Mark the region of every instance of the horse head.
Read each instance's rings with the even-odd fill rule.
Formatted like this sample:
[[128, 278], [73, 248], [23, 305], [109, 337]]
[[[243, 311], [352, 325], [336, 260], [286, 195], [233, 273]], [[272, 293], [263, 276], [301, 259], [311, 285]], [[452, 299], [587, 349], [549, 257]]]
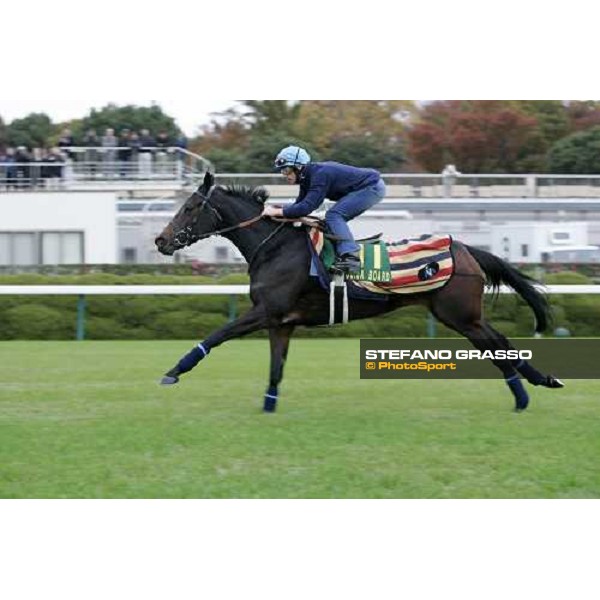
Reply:
[[192, 244], [216, 231], [222, 218], [218, 210], [209, 202], [215, 188], [214, 177], [211, 173], [207, 172], [201, 185], [187, 199], [174, 217], [155, 240], [158, 251], [166, 255], [171, 255], [176, 251]]
[[[185, 202], [176, 215], [155, 240], [156, 247], [162, 254], [171, 255], [176, 251], [213, 235], [222, 235], [229, 238], [241, 250], [242, 254], [251, 253], [254, 245], [259, 243], [277, 224], [273, 222], [265, 222], [262, 218], [263, 206], [269, 195], [264, 188], [252, 188], [244, 186], [215, 186], [213, 174], [206, 173], [203, 183]], [[242, 241], [234, 238], [241, 229], [252, 232], [241, 246]], [[254, 228], [249, 227], [262, 221], [261, 225]]]

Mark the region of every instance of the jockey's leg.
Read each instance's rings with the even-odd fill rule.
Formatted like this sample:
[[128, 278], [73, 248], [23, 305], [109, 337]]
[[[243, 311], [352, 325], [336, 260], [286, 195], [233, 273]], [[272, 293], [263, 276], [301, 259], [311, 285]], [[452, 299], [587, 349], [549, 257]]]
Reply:
[[383, 199], [385, 195], [385, 184], [381, 179], [377, 184], [358, 190], [347, 195], [337, 201], [333, 207], [328, 210], [325, 219], [331, 233], [342, 240], [336, 243], [337, 255], [342, 256], [345, 254], [355, 254], [359, 252], [359, 246], [354, 240], [353, 236], [346, 222], [361, 214]]

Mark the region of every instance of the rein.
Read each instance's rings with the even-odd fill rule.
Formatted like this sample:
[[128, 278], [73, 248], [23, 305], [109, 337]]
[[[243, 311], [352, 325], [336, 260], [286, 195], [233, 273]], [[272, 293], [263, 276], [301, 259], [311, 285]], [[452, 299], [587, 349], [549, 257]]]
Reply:
[[[201, 212], [205, 206], [212, 210], [218, 220], [222, 221], [224, 220], [217, 208], [210, 204], [209, 200], [214, 190], [218, 186], [213, 185], [205, 195], [195, 191], [195, 195], [199, 196], [202, 200], [198, 213], [192, 223], [174, 234], [174, 242], [182, 248], [186, 246], [209, 237], [248, 227], [262, 219], [262, 212], [256, 216], [233, 225], [199, 235], [193, 233]], [[261, 241], [248, 261], [249, 268], [252, 263], [262, 248], [288, 223], [294, 221], [294, 219], [275, 219], [283, 222]]]
[[[174, 240], [181, 248], [214, 235], [220, 235], [238, 229], [247, 227], [259, 221], [262, 217], [262, 213], [255, 217], [241, 222], [235, 225], [216, 230], [199, 235], [194, 234], [193, 230], [198, 220], [199, 216], [198, 214], [191, 224], [185, 227], [178, 232], [174, 234]], [[208, 202], [216, 186], [212, 186], [206, 195], [196, 192], [194, 194], [202, 198], [202, 202], [199, 207], [200, 211], [206, 206], [213, 211], [219, 221], [224, 221], [218, 210]]]

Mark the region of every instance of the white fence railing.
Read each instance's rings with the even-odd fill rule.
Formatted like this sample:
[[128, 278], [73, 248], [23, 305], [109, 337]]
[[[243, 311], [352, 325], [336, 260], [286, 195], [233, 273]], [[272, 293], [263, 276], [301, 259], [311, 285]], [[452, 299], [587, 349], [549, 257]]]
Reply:
[[[0, 285], [0, 295], [78, 295], [77, 311], [76, 340], [83, 340], [85, 336], [85, 315], [86, 305], [85, 296], [90, 295], [229, 295], [229, 317], [232, 321], [236, 315], [236, 296], [249, 294], [250, 285], [100, 285]], [[549, 294], [600, 294], [600, 285], [548, 285], [543, 289]], [[429, 335], [433, 336], [434, 328], [430, 315], [427, 327]], [[504, 294], [515, 292], [511, 289], [503, 285], [499, 291]]]
[[[440, 174], [388, 173], [382, 175], [387, 185], [387, 198], [472, 198], [476, 199], [497, 198], [600, 198], [600, 175], [523, 174], [462, 174], [455, 176], [444, 176]], [[268, 186], [272, 197], [295, 197], [297, 190], [295, 186], [286, 185], [281, 175], [260, 173], [216, 173], [217, 180], [229, 181], [237, 181], [255, 186]]]
[[[190, 181], [199, 181], [205, 171], [213, 166], [206, 159], [187, 150], [176, 147], [161, 148], [153, 147], [137, 148], [133, 151], [126, 147], [99, 148], [89, 147], [62, 148], [59, 161], [55, 155], [52, 162], [29, 161], [17, 162], [0, 157], [0, 192], [31, 188], [41, 190], [51, 187], [74, 189], [83, 184], [113, 185], [117, 182], [157, 182], [161, 180], [183, 183]], [[450, 176], [424, 173], [384, 173], [388, 198], [465, 198], [469, 199], [504, 198], [581, 198], [600, 199], [600, 175], [524, 174], [463, 174]], [[262, 173], [216, 173], [217, 181], [224, 183], [239, 182], [254, 186], [267, 186], [272, 198], [296, 198], [298, 186], [289, 186], [278, 172]]]
[[212, 166], [210, 162], [200, 156], [180, 147], [142, 147], [133, 149], [126, 147], [69, 147], [46, 154], [16, 157], [0, 156], [0, 191], [60, 189], [76, 189], [86, 184], [109, 184], [133, 182], [138, 183], [146, 182], [169, 181], [182, 184], [191, 179], [198, 179], [203, 172]]

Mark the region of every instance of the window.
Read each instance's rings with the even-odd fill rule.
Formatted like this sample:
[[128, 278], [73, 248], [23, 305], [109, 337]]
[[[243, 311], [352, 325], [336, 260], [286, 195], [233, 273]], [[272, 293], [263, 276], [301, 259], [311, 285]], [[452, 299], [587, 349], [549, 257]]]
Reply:
[[10, 248], [10, 239], [9, 234], [5, 233], [0, 233], [0, 266], [7, 266], [11, 264], [10, 257], [11, 253]]
[[571, 241], [571, 233], [567, 231], [556, 231], [556, 230], [551, 233], [551, 243], [556, 244], [569, 244]]
[[49, 232], [42, 235], [42, 248], [43, 264], [60, 264], [60, 233], [51, 233]]
[[529, 256], [528, 251], [528, 244], [522, 244], [521, 247], [521, 253], [522, 257], [527, 257]]
[[134, 247], [127, 247], [123, 249], [123, 263], [133, 264], [137, 262], [137, 249]]
[[20, 265], [24, 266], [29, 265], [34, 265], [38, 263], [36, 249], [36, 244], [35, 233], [31, 233], [16, 233], [12, 234], [12, 264]]
[[83, 262], [83, 234], [78, 232], [66, 232], [60, 234], [62, 246], [61, 249], [61, 255], [60, 259], [62, 264], [79, 264]]
[[26, 266], [31, 265], [80, 264], [84, 262], [84, 232], [0, 232], [0, 265]]

